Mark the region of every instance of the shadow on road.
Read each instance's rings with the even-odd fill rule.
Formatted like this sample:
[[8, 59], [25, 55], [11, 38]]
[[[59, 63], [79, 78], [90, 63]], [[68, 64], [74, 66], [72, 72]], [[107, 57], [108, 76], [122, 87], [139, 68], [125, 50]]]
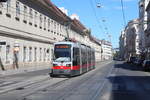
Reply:
[[149, 86], [150, 80], [150, 76], [116, 76], [112, 77], [109, 77], [108, 79], [111, 83], [112, 84], [112, 88], [111, 95], [109, 100], [149, 100], [150, 96], [149, 94], [150, 92], [150, 84]]
[[[137, 74], [136, 70], [137, 71], [142, 71], [142, 67], [129, 64], [125, 63], [117, 63], [116, 65], [115, 63], [115, 68], [123, 69], [121, 71], [120, 69], [118, 73], [122, 73], [114, 76], [111, 76], [107, 78], [111, 84], [111, 92], [110, 99], [108, 100], [150, 100], [150, 76], [149, 76], [143, 72], [144, 73]], [[131, 71], [133, 71], [132, 76], [131, 73]], [[124, 69], [127, 70], [127, 71], [123, 71]], [[130, 72], [130, 73], [128, 73], [128, 69]]]
[[142, 66], [138, 66], [133, 64], [130, 64], [125, 62], [121, 64], [115, 64], [115, 68], [120, 68], [128, 70], [137, 71], [143, 71], [143, 70]]

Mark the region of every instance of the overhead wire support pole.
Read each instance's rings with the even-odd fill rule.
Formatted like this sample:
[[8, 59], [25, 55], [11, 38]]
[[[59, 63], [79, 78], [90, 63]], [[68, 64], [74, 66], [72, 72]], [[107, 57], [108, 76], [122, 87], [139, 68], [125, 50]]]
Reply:
[[121, 0], [122, 12], [124, 23], [124, 28], [126, 25], [126, 20], [125, 16], [124, 7], [123, 0]]
[[71, 23], [72, 23], [71, 19], [66, 20], [68, 21], [63, 22], [64, 26], [65, 24], [67, 36], [65, 39], [67, 41], [69, 41], [69, 37], [70, 39], [69, 35], [69, 31], [71, 28]]

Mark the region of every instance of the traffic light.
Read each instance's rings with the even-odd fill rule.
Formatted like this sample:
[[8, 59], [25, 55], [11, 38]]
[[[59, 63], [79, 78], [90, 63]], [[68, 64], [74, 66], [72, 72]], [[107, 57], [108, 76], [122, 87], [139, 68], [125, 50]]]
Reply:
[[0, 0], [0, 2], [7, 2], [7, 0]]

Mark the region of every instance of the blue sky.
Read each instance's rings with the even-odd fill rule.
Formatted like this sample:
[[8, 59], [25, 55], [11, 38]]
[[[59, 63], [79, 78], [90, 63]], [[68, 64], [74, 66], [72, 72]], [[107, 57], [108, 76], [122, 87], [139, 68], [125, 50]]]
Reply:
[[[68, 14], [70, 15], [75, 13], [76, 14], [80, 17], [80, 20], [86, 27], [91, 28], [92, 32], [92, 35], [100, 39], [105, 39], [110, 41], [110, 39], [106, 33], [109, 33], [111, 36], [111, 41], [113, 45], [114, 48], [119, 46], [119, 38], [121, 30], [124, 28], [123, 18], [122, 16], [121, 3], [120, 1], [122, 0], [51, 0], [55, 5], [59, 7], [63, 7], [68, 10]], [[140, 0], [123, 0], [125, 13], [126, 21], [126, 23], [131, 20], [139, 17], [138, 16], [139, 9], [138, 11], [138, 1]], [[99, 3], [103, 6], [101, 8], [97, 8], [97, 3]], [[104, 21], [101, 20], [106, 20]]]

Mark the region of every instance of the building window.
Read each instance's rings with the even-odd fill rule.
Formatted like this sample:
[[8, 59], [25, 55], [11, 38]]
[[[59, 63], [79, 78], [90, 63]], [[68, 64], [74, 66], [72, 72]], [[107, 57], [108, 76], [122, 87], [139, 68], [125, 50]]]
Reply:
[[56, 29], [57, 25], [56, 27], [56, 22], [54, 22], [54, 27], [55, 31]]
[[25, 46], [23, 49], [23, 62], [26, 62], [27, 56], [27, 48]]
[[33, 13], [33, 11], [30, 7], [29, 14], [29, 22], [30, 20], [29, 24], [32, 25]]
[[11, 9], [10, 6], [11, 8], [11, 0], [7, 0], [7, 13], [9, 13]]
[[16, 19], [19, 20], [20, 12], [20, 6], [18, 1], [16, 1]]
[[9, 59], [10, 49], [10, 45], [7, 45], [6, 48], [6, 63], [9, 63]]
[[60, 24], [60, 32], [62, 32], [62, 26]]
[[3, 3], [0, 3], [0, 14], [2, 14]]
[[44, 56], [44, 61], [46, 61], [46, 48], [44, 48], [44, 53], [43, 58]]
[[29, 62], [33, 61], [32, 60], [32, 47], [29, 47]]
[[42, 19], [43, 21], [42, 16], [40, 13], [40, 22], [39, 25], [41, 29], [42, 27]]
[[54, 28], [53, 30], [54, 23], [52, 19], [51, 21], [51, 32], [53, 33]]
[[44, 30], [46, 30], [46, 17], [44, 17]]
[[48, 19], [48, 31], [50, 31], [50, 19]]
[[35, 11], [34, 19], [35, 27], [37, 27], [37, 12]]
[[0, 46], [0, 54], [2, 51], [2, 46]]
[[39, 57], [39, 61], [43, 60], [42, 59], [42, 48], [40, 48], [40, 50], [39, 54], [40, 52]]
[[37, 48], [34, 48], [34, 61], [37, 61]]
[[46, 51], [48, 56], [48, 62], [50, 59], [50, 49], [46, 49], [48, 50]]
[[59, 24], [60, 25], [58, 22], [57, 27], [57, 31], [59, 34], [60, 30]]
[[7, 17], [11, 17], [10, 13], [11, 9], [11, 0], [7, 0], [7, 11], [6, 15]]
[[27, 20], [26, 22], [27, 18], [27, 6], [24, 6], [24, 22], [27, 23]]

